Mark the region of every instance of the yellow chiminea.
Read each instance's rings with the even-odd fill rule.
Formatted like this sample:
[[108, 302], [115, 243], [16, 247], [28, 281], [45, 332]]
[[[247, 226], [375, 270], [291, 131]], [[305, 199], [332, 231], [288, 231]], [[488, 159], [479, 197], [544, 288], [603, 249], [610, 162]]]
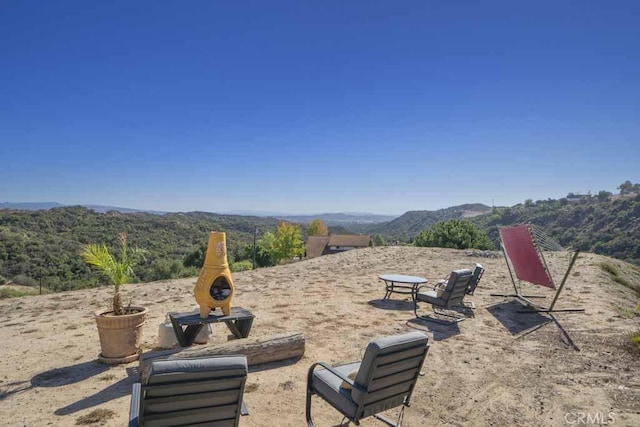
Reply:
[[228, 266], [226, 243], [226, 236], [224, 232], [210, 232], [205, 260], [194, 289], [195, 298], [200, 308], [200, 317], [207, 318], [211, 310], [220, 307], [225, 316], [230, 314], [232, 297], [234, 292], [234, 288], [230, 270]]

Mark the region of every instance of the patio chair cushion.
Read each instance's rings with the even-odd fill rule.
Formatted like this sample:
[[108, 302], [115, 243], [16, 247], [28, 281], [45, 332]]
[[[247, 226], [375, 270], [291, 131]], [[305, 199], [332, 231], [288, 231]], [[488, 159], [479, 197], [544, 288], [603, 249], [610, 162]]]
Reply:
[[[352, 390], [341, 387], [343, 380], [326, 369], [318, 369], [314, 371], [312, 378], [312, 384], [317, 393], [330, 403], [330, 404], [349, 416], [354, 417], [357, 409], [357, 406], [352, 397]], [[356, 362], [343, 365], [333, 366], [332, 368], [345, 375], [354, 371], [358, 372], [361, 362]]]
[[444, 298], [445, 294], [444, 290], [440, 290], [436, 291], [431, 291], [421, 292], [416, 295], [416, 300], [419, 302], [425, 302], [439, 306], [443, 306], [446, 304], [446, 300]]
[[142, 375], [141, 384], [134, 385], [134, 393], [138, 385], [137, 399], [131, 399], [130, 425], [143, 425], [151, 427], [161, 427], [183, 425], [194, 425], [204, 423], [219, 425], [237, 425], [239, 415], [242, 414], [242, 397], [248, 369], [246, 356], [242, 355], [198, 357], [190, 358], [152, 361], [148, 370]]
[[[205, 358], [191, 358], [153, 361], [150, 368], [141, 380], [142, 384], [166, 384], [175, 382], [175, 387], [181, 394], [202, 392], [203, 388], [209, 391], [216, 391], [211, 385], [203, 384], [197, 380], [210, 380], [227, 377], [246, 377], [248, 370], [246, 358], [235, 356], [227, 357]], [[150, 397], [169, 396], [173, 393], [171, 387], [147, 392]], [[219, 387], [224, 390], [225, 384], [221, 383]]]
[[[416, 356], [423, 353], [428, 341], [426, 334], [417, 331], [404, 334], [386, 337], [370, 342], [367, 346], [363, 360], [355, 381], [357, 384], [369, 384], [373, 373], [373, 368], [384, 359], [384, 364], [389, 364], [403, 358], [409, 355], [405, 352], [401, 351], [413, 348]], [[360, 390], [354, 389], [352, 391], [353, 400], [357, 403], [361, 402], [363, 394]], [[397, 380], [397, 373], [391, 371], [386, 379], [391, 383]], [[384, 367], [379, 366], [375, 376], [381, 377], [384, 376]], [[381, 389], [385, 387], [385, 382], [384, 380], [377, 383], [377, 389]], [[395, 365], [394, 369], [398, 369], [400, 367]]]
[[435, 284], [433, 289], [436, 293], [436, 298], [444, 298], [445, 296], [445, 292], [447, 285], [448, 279], [442, 279], [444, 280], [440, 280]]
[[[348, 373], [347, 377], [353, 381], [355, 381], [356, 376], [357, 376], [358, 371], [357, 369]], [[340, 387], [344, 389], [348, 389], [350, 390], [352, 389], [352, 385], [346, 381], [343, 381]]]

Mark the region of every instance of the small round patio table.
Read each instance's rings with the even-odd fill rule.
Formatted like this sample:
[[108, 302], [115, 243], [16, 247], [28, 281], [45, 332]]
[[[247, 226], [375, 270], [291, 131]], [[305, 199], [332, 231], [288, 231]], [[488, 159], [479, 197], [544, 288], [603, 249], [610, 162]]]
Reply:
[[415, 276], [392, 274], [388, 274], [379, 276], [379, 279], [385, 282], [385, 287], [386, 293], [382, 300], [389, 299], [392, 293], [406, 294], [411, 295], [412, 300], [415, 300], [415, 296], [419, 285], [427, 282], [426, 278]]

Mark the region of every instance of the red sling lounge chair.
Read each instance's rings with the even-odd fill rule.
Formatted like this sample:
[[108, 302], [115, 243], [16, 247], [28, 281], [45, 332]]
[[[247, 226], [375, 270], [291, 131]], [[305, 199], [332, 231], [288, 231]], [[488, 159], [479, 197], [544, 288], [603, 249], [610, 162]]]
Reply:
[[[514, 289], [514, 294], [490, 294], [494, 296], [513, 297], [523, 302], [534, 312], [550, 313], [557, 312], [584, 312], [584, 309], [576, 308], [568, 308], [556, 309], [555, 305], [580, 252], [576, 250], [571, 256], [568, 266], [558, 287], [556, 285], [547, 266], [544, 256], [544, 251], [563, 251], [568, 252], [557, 243], [532, 225], [521, 225], [514, 227], [499, 228], [503, 251]], [[544, 298], [543, 296], [525, 295], [521, 294], [519, 286], [520, 281], [555, 289], [556, 293], [549, 307], [543, 307], [531, 301], [530, 298]]]

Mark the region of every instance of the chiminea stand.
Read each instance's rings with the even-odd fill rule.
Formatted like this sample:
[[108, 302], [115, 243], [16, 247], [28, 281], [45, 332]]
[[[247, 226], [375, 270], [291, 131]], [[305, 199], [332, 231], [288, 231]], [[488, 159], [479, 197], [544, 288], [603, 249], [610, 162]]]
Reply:
[[[229, 315], [225, 315], [221, 313], [212, 312], [205, 318], [200, 317], [200, 314], [191, 312], [187, 313], [170, 313], [169, 315], [175, 334], [180, 346], [185, 347], [190, 346], [194, 341], [197, 335], [205, 324], [224, 322], [230, 331], [238, 338], [245, 338], [249, 335], [255, 315], [242, 307], [232, 307]], [[185, 330], [182, 326], [186, 326]]]

